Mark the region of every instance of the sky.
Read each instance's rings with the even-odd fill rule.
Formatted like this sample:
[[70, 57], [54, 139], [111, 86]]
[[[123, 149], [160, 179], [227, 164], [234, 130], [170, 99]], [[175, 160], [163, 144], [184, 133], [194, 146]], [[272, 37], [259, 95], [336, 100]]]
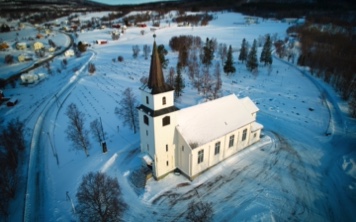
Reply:
[[[233, 46], [236, 71], [235, 75], [227, 76], [222, 72], [222, 96], [234, 94], [241, 98], [248, 96], [258, 106], [257, 121], [264, 126], [263, 135], [260, 142], [249, 147], [190, 181], [182, 175], [171, 174], [161, 180], [143, 179], [139, 135], [132, 132], [114, 112], [115, 108], [120, 106], [123, 91], [128, 87], [132, 88], [136, 98], [140, 98], [140, 78], [148, 76], [150, 61], [145, 59], [142, 53], [135, 59], [132, 55], [132, 46], [137, 45], [141, 48], [145, 45], [153, 46], [152, 24], [149, 20], [146, 28], [131, 27], [116, 41], [111, 40], [111, 28], [80, 31], [76, 40], [91, 43], [98, 39], [109, 40], [107, 45], [94, 45], [79, 57], [69, 57], [59, 56], [50, 63], [51, 72], [42, 66], [31, 73], [45, 73], [47, 78], [39, 82], [25, 86], [18, 82], [15, 88], [7, 87], [4, 91], [5, 97], [18, 97], [19, 103], [14, 107], [0, 106], [0, 115], [7, 119], [18, 118], [26, 123], [26, 137], [31, 148], [27, 151], [30, 161], [21, 172], [21, 187], [17, 198], [12, 204], [10, 222], [38, 217], [46, 221], [72, 221], [78, 219], [73, 212], [77, 203], [75, 194], [83, 176], [90, 172], [103, 172], [117, 179], [122, 190], [124, 200], [129, 206], [123, 217], [124, 221], [184, 221], [184, 215], [190, 201], [212, 202], [214, 210], [213, 221], [285, 221], [289, 220], [304, 221], [350, 221], [356, 218], [356, 153], [354, 149], [356, 138], [356, 122], [348, 116], [347, 105], [332, 88], [310, 74], [308, 67], [301, 67], [274, 56], [271, 69], [260, 65], [255, 75], [246, 70], [245, 64], [238, 62], [238, 50], [244, 37], [251, 45], [254, 40], [269, 33], [285, 40], [288, 24], [275, 20], [259, 20], [258, 24], [246, 25], [242, 13], [216, 12], [208, 26], [198, 27], [179, 27], [174, 23], [165, 23], [169, 16], [162, 20], [160, 28], [155, 31], [157, 44], [163, 44], [168, 51], [169, 65], [163, 74], [168, 75], [169, 68], [176, 66], [178, 54], [170, 49], [168, 43], [172, 36], [187, 35], [199, 36], [203, 39], [216, 38], [218, 42]], [[68, 124], [68, 118], [65, 113], [70, 103], [75, 103], [85, 116], [87, 129], [90, 122], [101, 117], [109, 151], [103, 155], [100, 145], [90, 135], [91, 147], [88, 158], [82, 150], [75, 150], [65, 134]], [[175, 105], [181, 109], [206, 102], [206, 98], [194, 88], [186, 72], [182, 72], [186, 87]], [[51, 38], [64, 45], [69, 44], [68, 38], [55, 30]], [[2, 63], [0, 73], [16, 72], [18, 63], [8, 66]], [[38, 31], [30, 26], [19, 34], [20, 38], [35, 35]], [[110, 12], [101, 12], [93, 14], [80, 15], [82, 20], [105, 15]], [[88, 63], [95, 64], [96, 72], [89, 75], [87, 67]], [[16, 32], [6, 34], [6, 40], [13, 43]], [[117, 56], [123, 56], [124, 62], [117, 62]], [[63, 68], [62, 60], [67, 58], [68, 64]], [[214, 63], [221, 62], [219, 57], [215, 56]], [[65, 199], [68, 191], [71, 200]], [[13, 48], [6, 53], [18, 51]], [[48, 39], [43, 39], [44, 44], [48, 44]], [[27, 166], [29, 175], [27, 180]]]

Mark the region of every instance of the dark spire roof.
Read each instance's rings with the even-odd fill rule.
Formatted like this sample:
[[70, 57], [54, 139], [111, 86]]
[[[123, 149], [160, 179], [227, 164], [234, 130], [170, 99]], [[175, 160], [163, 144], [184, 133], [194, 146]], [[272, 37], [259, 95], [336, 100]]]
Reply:
[[157, 49], [156, 43], [154, 40], [152, 56], [151, 60], [150, 71], [147, 84], [148, 88], [152, 90], [151, 92], [152, 94], [156, 94], [165, 92], [173, 90], [173, 88], [167, 84], [165, 83], [163, 73], [159, 56]]

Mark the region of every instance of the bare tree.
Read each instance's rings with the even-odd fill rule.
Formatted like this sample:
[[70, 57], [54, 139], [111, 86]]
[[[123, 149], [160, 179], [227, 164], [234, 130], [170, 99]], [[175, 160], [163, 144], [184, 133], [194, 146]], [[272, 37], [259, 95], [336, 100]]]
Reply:
[[89, 155], [88, 151], [90, 147], [90, 143], [88, 137], [88, 131], [84, 127], [85, 118], [85, 114], [78, 110], [77, 106], [73, 103], [71, 103], [67, 108], [66, 115], [68, 116], [69, 120], [69, 124], [66, 131], [67, 137], [71, 140], [73, 144], [76, 149], [83, 149], [87, 157], [89, 156]]
[[121, 218], [123, 213], [128, 206], [123, 202], [121, 190], [118, 182], [116, 178], [112, 178], [103, 173], [98, 172], [96, 173], [91, 172], [84, 176], [80, 185], [77, 192], [76, 196], [78, 200], [78, 204], [76, 207], [76, 212], [78, 213], [80, 221], [97, 222], [97, 221], [106, 222], [122, 221]]
[[129, 125], [132, 130], [133, 130], [135, 134], [137, 132], [138, 124], [138, 113], [136, 109], [137, 105], [138, 107], [138, 102], [133, 92], [132, 88], [128, 88], [124, 91], [122, 100], [120, 102], [121, 106], [120, 108], [116, 107], [115, 110], [115, 114], [116, 114], [123, 119], [124, 126], [125, 125]]
[[140, 51], [140, 49], [138, 45], [134, 45], [133, 47], [132, 45], [133, 57], [136, 58], [137, 58], [138, 55]]
[[218, 98], [221, 90], [222, 84], [221, 74], [220, 69], [220, 64], [218, 61], [215, 66], [214, 75], [215, 73], [216, 82], [215, 80], [215, 85], [213, 89], [213, 97], [214, 99]]
[[175, 75], [175, 71], [174, 67], [170, 67], [169, 73], [166, 79], [167, 84], [172, 86], [174, 85]]
[[220, 43], [218, 47], [218, 53], [220, 57], [222, 63], [225, 62], [225, 61], [227, 57], [227, 45], [223, 43]]
[[151, 51], [151, 50], [150, 46], [146, 45], [144, 45], [143, 48], [144, 56], [147, 61], [149, 55]]
[[102, 141], [103, 142], [105, 134], [103, 130], [100, 122], [99, 119], [96, 119], [90, 123], [91, 132], [93, 135], [96, 141], [100, 143], [100, 145]]
[[197, 202], [192, 201], [192, 202], [189, 203], [188, 209], [186, 217], [187, 220], [193, 222], [207, 222], [212, 221], [213, 213], [212, 203]]
[[209, 92], [210, 93], [212, 89], [213, 83], [210, 73], [209, 68], [208, 66], [203, 66], [202, 71], [202, 78], [200, 79], [201, 83], [201, 88], [204, 95], [207, 96]]

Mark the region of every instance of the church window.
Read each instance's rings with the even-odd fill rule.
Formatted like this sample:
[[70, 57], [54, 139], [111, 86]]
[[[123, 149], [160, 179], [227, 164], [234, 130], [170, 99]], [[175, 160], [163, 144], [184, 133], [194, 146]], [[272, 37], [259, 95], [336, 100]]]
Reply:
[[169, 125], [170, 123], [170, 118], [171, 117], [167, 116], [163, 118], [162, 122], [163, 126]]
[[146, 96], [146, 104], [149, 104], [149, 98], [150, 97]]
[[147, 151], [149, 151], [149, 145], [147, 143]]
[[234, 143], [234, 135], [231, 135], [229, 139], [229, 148], [232, 147], [233, 147]]
[[184, 146], [182, 146], [182, 151], [184, 151]]
[[166, 146], [166, 152], [168, 152], [168, 143]]
[[145, 115], [143, 116], [144, 122], [146, 125], [149, 125], [149, 121], [148, 116]]
[[204, 158], [204, 150], [200, 150], [198, 153], [198, 164], [202, 162], [203, 162]]
[[215, 150], [214, 154], [216, 155], [220, 153], [220, 141], [216, 143], [215, 144]]
[[166, 105], [166, 97], [163, 97], [162, 100], [162, 104], [165, 105]]
[[255, 134], [257, 133], [254, 133], [254, 137], [255, 139], [257, 135]]
[[167, 167], [169, 164], [169, 162], [167, 160], [166, 163]]
[[148, 130], [146, 130], [146, 136], [148, 136]]
[[247, 134], [247, 129], [244, 129], [243, 132], [242, 137], [242, 141], [246, 140]]

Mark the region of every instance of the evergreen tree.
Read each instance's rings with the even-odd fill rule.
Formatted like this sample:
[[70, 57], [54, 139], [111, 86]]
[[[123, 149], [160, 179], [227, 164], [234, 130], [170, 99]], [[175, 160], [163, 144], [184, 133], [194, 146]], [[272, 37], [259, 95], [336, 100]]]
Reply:
[[251, 50], [250, 50], [248, 55], [247, 57], [247, 61], [246, 66], [249, 71], [255, 71], [253, 70], [257, 69], [258, 65], [257, 54], [257, 43], [256, 38], [253, 42], [253, 44]]
[[272, 54], [271, 50], [272, 44], [270, 37], [270, 35], [267, 35], [266, 40], [263, 47], [260, 58], [260, 61], [261, 63], [264, 62], [264, 65], [271, 65], [272, 63]]
[[209, 40], [207, 37], [205, 45], [203, 48], [202, 57], [202, 63], [207, 66], [210, 66], [214, 57], [214, 44], [213, 40]]
[[246, 61], [248, 52], [247, 52], [248, 50], [247, 43], [245, 39], [243, 39], [241, 47], [239, 56], [238, 60], [242, 62], [245, 62]]
[[232, 48], [230, 44], [227, 55], [227, 59], [223, 68], [225, 73], [228, 75], [232, 73], [235, 73], [236, 70], [233, 64], [233, 61]]
[[175, 78], [175, 84], [174, 86], [175, 90], [175, 94], [176, 98], [180, 97], [184, 87], [184, 82], [182, 77], [181, 72], [182, 67], [180, 63], [178, 63], [177, 66], [177, 74]]

